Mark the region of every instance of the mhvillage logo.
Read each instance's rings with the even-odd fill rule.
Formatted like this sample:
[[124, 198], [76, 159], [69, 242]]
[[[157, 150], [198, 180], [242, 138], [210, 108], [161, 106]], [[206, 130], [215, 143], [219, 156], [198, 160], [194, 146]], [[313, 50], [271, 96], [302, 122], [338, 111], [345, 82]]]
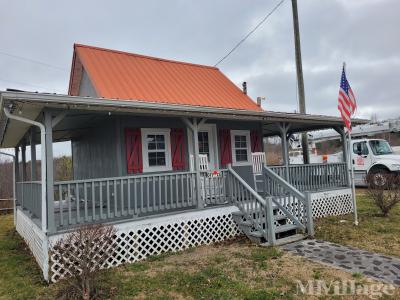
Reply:
[[351, 280], [333, 281], [328, 282], [324, 280], [308, 280], [307, 282], [303, 282], [299, 280], [296, 280], [297, 288], [297, 295], [322, 296], [353, 296], [361, 295], [369, 297], [371, 299], [378, 299], [383, 296], [390, 296], [394, 294], [395, 290], [395, 286], [391, 284], [388, 284], [372, 282], [360, 283], [355, 280]]

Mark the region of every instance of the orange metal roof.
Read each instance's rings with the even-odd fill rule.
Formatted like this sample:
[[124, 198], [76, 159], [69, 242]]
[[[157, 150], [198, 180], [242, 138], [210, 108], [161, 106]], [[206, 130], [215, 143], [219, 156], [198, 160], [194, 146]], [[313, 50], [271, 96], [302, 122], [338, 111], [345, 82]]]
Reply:
[[82, 75], [82, 69], [85, 69], [98, 96], [110, 99], [135, 100], [173, 104], [180, 104], [221, 108], [227, 108], [262, 111], [253, 100], [246, 95], [216, 67], [207, 66], [169, 60], [84, 45], [75, 44], [73, 62], [70, 80], [69, 95], [78, 95], [80, 82]]

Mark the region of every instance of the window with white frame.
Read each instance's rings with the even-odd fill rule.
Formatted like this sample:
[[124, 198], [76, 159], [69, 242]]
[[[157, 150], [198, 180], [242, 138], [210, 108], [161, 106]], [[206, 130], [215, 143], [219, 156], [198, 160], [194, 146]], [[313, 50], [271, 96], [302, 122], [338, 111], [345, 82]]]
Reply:
[[231, 133], [232, 156], [232, 161], [233, 165], [246, 165], [250, 163], [250, 156], [251, 152], [250, 145], [250, 132], [247, 130], [232, 130]]
[[172, 170], [171, 162], [170, 129], [163, 129], [147, 128], [142, 130], [142, 142], [143, 164], [143, 172], [160, 171], [165, 171]]

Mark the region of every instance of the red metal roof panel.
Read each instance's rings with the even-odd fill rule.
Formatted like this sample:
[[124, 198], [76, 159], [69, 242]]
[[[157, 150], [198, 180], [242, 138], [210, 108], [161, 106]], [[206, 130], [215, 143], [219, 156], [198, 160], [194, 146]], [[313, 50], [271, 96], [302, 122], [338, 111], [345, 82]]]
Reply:
[[75, 86], [81, 75], [76, 67], [81, 63], [86, 71], [96, 91], [98, 96], [110, 99], [135, 100], [173, 104], [180, 104], [221, 108], [227, 108], [262, 111], [253, 100], [246, 95], [216, 67], [207, 66], [169, 60], [84, 45], [74, 44], [74, 58], [70, 84], [69, 95], [77, 95], [79, 91]]

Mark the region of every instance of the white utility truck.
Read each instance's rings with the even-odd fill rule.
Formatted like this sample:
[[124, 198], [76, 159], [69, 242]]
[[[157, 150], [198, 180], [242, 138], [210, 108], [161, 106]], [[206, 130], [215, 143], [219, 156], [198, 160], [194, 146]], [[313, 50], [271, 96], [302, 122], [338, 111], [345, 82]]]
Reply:
[[352, 161], [354, 169], [355, 185], [359, 186], [363, 185], [363, 186], [367, 185], [366, 180], [365, 181], [367, 175], [372, 176], [373, 183], [383, 182], [385, 174], [396, 173], [400, 174], [400, 155], [394, 153], [391, 147], [387, 141], [382, 139], [356, 139], [352, 141], [351, 149], [352, 157]]

